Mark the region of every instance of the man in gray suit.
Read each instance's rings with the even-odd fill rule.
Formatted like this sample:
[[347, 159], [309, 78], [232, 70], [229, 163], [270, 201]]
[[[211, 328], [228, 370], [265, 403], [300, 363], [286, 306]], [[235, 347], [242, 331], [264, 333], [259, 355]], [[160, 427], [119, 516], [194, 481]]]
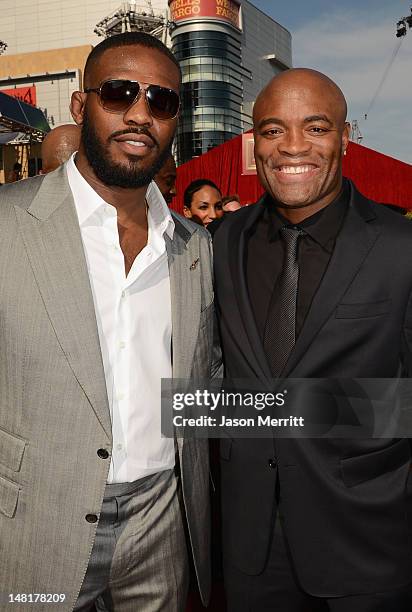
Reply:
[[93, 605], [117, 612], [183, 612], [188, 586], [188, 562], [184, 524], [185, 520], [202, 600], [206, 605], [210, 592], [208, 473], [207, 441], [176, 440], [163, 439], [160, 434], [160, 377], [209, 377], [213, 372], [213, 299], [209, 239], [203, 229], [170, 212], [152, 179], [170, 151], [179, 109], [180, 68], [170, 51], [158, 40], [142, 33], [126, 33], [106, 39], [92, 50], [85, 68], [83, 92], [73, 93], [71, 109], [74, 120], [83, 130], [78, 153], [53, 173], [2, 188], [0, 206], [0, 606], [2, 610], [90, 610]]

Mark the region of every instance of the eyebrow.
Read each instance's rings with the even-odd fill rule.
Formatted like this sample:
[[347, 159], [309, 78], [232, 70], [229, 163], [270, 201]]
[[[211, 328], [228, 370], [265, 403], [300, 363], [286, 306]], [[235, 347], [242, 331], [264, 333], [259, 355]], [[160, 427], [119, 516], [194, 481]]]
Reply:
[[[282, 119], [275, 117], [270, 117], [263, 120], [258, 124], [257, 128], [260, 129], [264, 128], [267, 124], [277, 124], [285, 127], [285, 123]], [[333, 122], [326, 116], [328, 115], [320, 114], [318, 115], [312, 115], [304, 118], [304, 123], [308, 123], [316, 121], [322, 121], [328, 123], [329, 125], [333, 125]]]
[[328, 123], [329, 125], [333, 125], [332, 121], [325, 115], [323, 114], [321, 115], [314, 115], [307, 117], [304, 119], [304, 123], [308, 123], [316, 121], [322, 121]]
[[274, 123], [277, 124], [284, 126], [285, 124], [281, 119], [274, 117], [270, 117], [266, 119], [265, 119], [260, 122], [259, 123], [257, 127], [260, 129], [266, 126], [266, 125]]

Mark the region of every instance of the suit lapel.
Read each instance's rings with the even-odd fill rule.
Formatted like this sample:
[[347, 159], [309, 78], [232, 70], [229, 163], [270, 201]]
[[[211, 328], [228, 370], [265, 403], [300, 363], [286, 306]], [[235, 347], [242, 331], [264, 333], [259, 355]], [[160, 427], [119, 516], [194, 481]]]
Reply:
[[[243, 218], [237, 219], [237, 224], [233, 224], [228, 239], [228, 245], [238, 245], [229, 251], [229, 257], [234, 293], [240, 315], [240, 324], [238, 328], [237, 340], [239, 348], [244, 354], [257, 379], [266, 379], [271, 377], [270, 371], [261, 340], [256, 324], [248, 292], [245, 265], [246, 243], [248, 235], [256, 222], [263, 213], [263, 197], [253, 207], [245, 224]], [[242, 226], [238, 227], [240, 222]]]
[[77, 380], [85, 393], [96, 415], [107, 435], [111, 440], [111, 427], [105, 380], [92, 295], [76, 211], [66, 175], [65, 168], [61, 168], [45, 177], [40, 188], [27, 210], [16, 206], [16, 213], [31, 266], [46, 309], [59, 343]]
[[201, 305], [201, 287], [200, 283], [201, 265], [199, 265], [199, 243], [196, 235], [191, 238], [192, 233], [174, 216], [175, 226], [173, 241], [166, 234], [165, 236], [169, 267], [172, 315], [172, 368], [173, 378], [188, 378], [192, 362], [199, 331]]
[[341, 231], [338, 236], [330, 262], [318, 290], [315, 295], [301, 331], [283, 372], [282, 376], [292, 376], [302, 357], [308, 349], [319, 331], [338, 305], [377, 239], [381, 230], [377, 224], [370, 223], [375, 217], [368, 200], [359, 194], [351, 183], [351, 196], [348, 212]]
[[[198, 237], [186, 228], [174, 214], [175, 230], [172, 239], [165, 233], [166, 250], [168, 257], [171, 298], [172, 320], [172, 375], [174, 379], [187, 379], [191, 371], [193, 358], [199, 331], [201, 305], [201, 292]], [[179, 452], [181, 465], [184, 466], [183, 447], [189, 447], [185, 442], [184, 429], [177, 432], [176, 442]]]

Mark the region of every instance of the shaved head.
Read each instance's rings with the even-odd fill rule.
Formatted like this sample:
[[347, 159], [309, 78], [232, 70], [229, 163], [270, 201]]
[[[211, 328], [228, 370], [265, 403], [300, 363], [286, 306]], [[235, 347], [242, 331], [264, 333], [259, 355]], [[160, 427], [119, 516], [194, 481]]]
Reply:
[[253, 116], [255, 121], [256, 112], [259, 112], [259, 105], [274, 89], [285, 90], [289, 90], [295, 87], [300, 89], [305, 88], [312, 91], [317, 88], [334, 99], [336, 111], [338, 113], [340, 121], [344, 124], [347, 116], [347, 105], [345, 97], [343, 93], [336, 83], [324, 74], [315, 70], [306, 68], [295, 68], [284, 71], [272, 78], [272, 79], [259, 94], [255, 103]]
[[255, 142], [255, 156], [258, 175], [263, 186], [272, 197], [284, 216], [294, 223], [298, 223], [332, 202], [339, 194], [342, 188], [342, 157], [348, 145], [350, 126], [346, 121], [347, 107], [345, 98], [339, 87], [327, 76], [314, 70], [296, 67], [276, 75], [261, 92], [255, 102], [253, 115]]
[[80, 142], [81, 130], [77, 125], [71, 124], [65, 124], [55, 128], [48, 133], [44, 139], [41, 146], [42, 168], [42, 172], [45, 174], [54, 170], [70, 158], [73, 153], [78, 150]]

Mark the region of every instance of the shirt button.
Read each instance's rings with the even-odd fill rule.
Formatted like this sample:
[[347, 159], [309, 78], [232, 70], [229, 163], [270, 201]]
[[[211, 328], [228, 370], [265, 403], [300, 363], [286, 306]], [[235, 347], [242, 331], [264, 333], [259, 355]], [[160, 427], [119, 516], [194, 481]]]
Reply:
[[107, 459], [109, 456], [109, 454], [107, 450], [102, 448], [100, 449], [98, 449], [97, 454], [101, 459]]
[[122, 401], [124, 399], [124, 395], [123, 393], [119, 393], [117, 396], [117, 400], [120, 401]]
[[118, 451], [122, 451], [123, 448], [122, 444], [118, 443], [120, 444], [117, 444], [116, 448]]
[[125, 298], [126, 294], [126, 292], [124, 291], [122, 291], [121, 296], [121, 298]]
[[86, 521], [89, 523], [95, 523], [99, 520], [98, 519], [97, 515], [93, 514], [87, 514], [85, 517]]
[[126, 347], [126, 343], [122, 341], [119, 344], [119, 348], [122, 349], [124, 349]]
[[273, 469], [277, 467], [277, 460], [276, 458], [272, 458], [268, 460], [268, 463], [269, 467]]

